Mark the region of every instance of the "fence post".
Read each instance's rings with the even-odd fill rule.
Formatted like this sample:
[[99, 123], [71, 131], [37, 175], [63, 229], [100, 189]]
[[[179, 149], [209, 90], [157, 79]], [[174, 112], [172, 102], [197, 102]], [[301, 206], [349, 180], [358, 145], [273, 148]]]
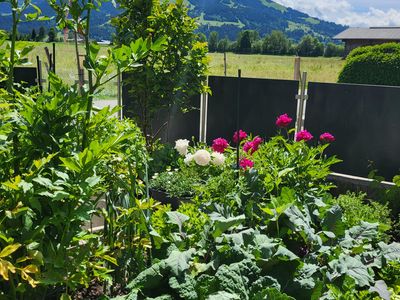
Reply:
[[225, 51], [224, 53], [224, 75], [226, 78], [227, 74], [227, 56]]
[[[205, 92], [200, 95], [200, 126], [199, 137], [199, 141], [203, 143], [206, 143], [207, 137], [207, 125], [208, 105], [208, 94], [209, 93]], [[208, 85], [208, 77], [207, 77], [205, 85]]]
[[294, 62], [294, 80], [299, 81], [301, 76], [301, 58], [298, 56], [296, 56]]
[[299, 82], [300, 86], [300, 94], [295, 97], [298, 101], [297, 110], [296, 129], [296, 133], [304, 129], [305, 112], [306, 108], [306, 100], [308, 99], [307, 90], [307, 72], [303, 72]]

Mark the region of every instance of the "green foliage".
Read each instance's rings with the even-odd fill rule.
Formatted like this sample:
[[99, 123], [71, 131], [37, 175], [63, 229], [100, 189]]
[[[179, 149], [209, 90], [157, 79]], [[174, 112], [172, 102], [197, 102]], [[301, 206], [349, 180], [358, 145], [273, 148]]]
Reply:
[[281, 55], [285, 55], [289, 53], [290, 47], [290, 42], [286, 35], [283, 32], [279, 31], [272, 31], [270, 35], [267, 35], [264, 39], [263, 44], [262, 53], [268, 54]]
[[154, 175], [152, 180], [150, 182], [150, 187], [156, 190], [166, 192], [169, 197], [178, 197], [176, 198], [184, 197], [188, 197], [194, 194], [193, 186], [199, 181], [198, 175], [194, 172], [189, 170], [182, 172], [168, 170], [158, 175]]
[[332, 43], [328, 43], [325, 48], [324, 55], [324, 57], [343, 57], [344, 55], [344, 46], [340, 45], [337, 45]]
[[366, 221], [372, 223], [379, 223], [381, 231], [386, 231], [390, 229], [392, 222], [390, 216], [391, 212], [387, 205], [388, 204], [383, 205], [379, 203], [374, 201], [367, 204], [365, 198], [366, 194], [361, 193], [357, 194], [353, 193], [349, 193], [345, 195], [340, 195], [338, 198], [333, 200], [333, 204], [339, 205], [342, 209], [345, 223], [348, 228], [354, 226], [359, 225], [362, 221]]
[[346, 59], [346, 63], [339, 75], [338, 82], [343, 83], [371, 84], [378, 85], [387, 85], [396, 86], [400, 85], [400, 78], [398, 70], [400, 63], [400, 45], [396, 43], [389, 43], [380, 45], [363, 47], [358, 48], [352, 51]]
[[144, 1], [138, 0], [132, 1], [120, 0], [119, 3], [124, 10], [122, 14], [112, 21], [117, 29], [117, 42], [128, 44], [133, 40], [139, 38], [146, 39], [149, 35], [156, 39], [164, 36], [162, 51], [150, 51], [146, 58], [138, 61], [143, 65], [131, 72], [131, 79], [127, 83], [132, 101], [132, 106], [128, 108], [129, 115], [133, 117], [142, 129], [147, 139], [149, 147], [153, 144], [153, 131], [151, 125], [151, 121], [160, 109], [168, 109], [174, 104], [183, 109], [188, 109], [187, 101], [191, 96], [208, 90], [204, 83], [208, 61], [206, 56], [208, 44], [197, 41], [197, 35], [194, 31], [197, 27], [195, 20], [188, 16], [188, 9], [182, 0], [175, 3], [168, 1]]
[[301, 40], [297, 46], [297, 52], [299, 56], [323, 56], [324, 52], [324, 47], [323, 45], [317, 38], [310, 35], [305, 35]]
[[219, 37], [217, 32], [213, 31], [212, 31], [209, 36], [208, 43], [208, 48], [210, 52], [216, 52], [216, 51], [218, 47]]

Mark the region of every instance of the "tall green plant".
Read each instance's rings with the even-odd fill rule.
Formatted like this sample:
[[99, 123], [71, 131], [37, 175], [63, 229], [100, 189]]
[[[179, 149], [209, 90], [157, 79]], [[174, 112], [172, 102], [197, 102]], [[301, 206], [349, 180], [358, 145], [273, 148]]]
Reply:
[[156, 52], [152, 51], [140, 62], [142, 66], [131, 72], [131, 80], [125, 82], [129, 89], [129, 94], [132, 104], [128, 106], [128, 115], [134, 117], [142, 129], [147, 139], [148, 145], [152, 144], [153, 135], [152, 122], [155, 115], [160, 109], [169, 108], [175, 103], [182, 108], [188, 108], [188, 99], [194, 94], [207, 91], [204, 81], [207, 69], [207, 44], [198, 42], [195, 32], [197, 26], [195, 20], [188, 16], [188, 9], [182, 0], [172, 3], [166, 0], [159, 1], [127, 0], [119, 0], [123, 13], [112, 21], [117, 30], [116, 40], [121, 44], [128, 44], [133, 40], [150, 36], [154, 38], [166, 37], [167, 46], [162, 51]]

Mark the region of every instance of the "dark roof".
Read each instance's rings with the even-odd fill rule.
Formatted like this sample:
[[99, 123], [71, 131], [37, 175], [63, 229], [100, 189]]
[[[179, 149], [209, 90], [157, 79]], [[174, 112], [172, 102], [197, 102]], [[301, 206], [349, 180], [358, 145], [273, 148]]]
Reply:
[[354, 39], [360, 39], [365, 40], [363, 39], [374, 40], [400, 40], [400, 27], [371, 27], [369, 28], [350, 28], [340, 33], [333, 38], [336, 39], [343, 40]]

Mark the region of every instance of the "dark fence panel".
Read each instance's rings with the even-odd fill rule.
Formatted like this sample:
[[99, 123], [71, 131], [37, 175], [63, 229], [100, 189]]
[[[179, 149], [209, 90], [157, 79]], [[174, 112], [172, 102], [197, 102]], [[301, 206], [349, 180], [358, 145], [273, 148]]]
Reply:
[[[275, 124], [276, 117], [283, 113], [287, 113], [295, 119], [296, 115], [297, 102], [295, 99], [298, 89], [298, 81], [245, 78], [240, 78], [240, 113], [239, 118], [240, 128], [247, 132], [259, 135], [265, 137], [269, 137], [275, 135], [277, 130]], [[236, 130], [236, 103], [238, 88], [238, 79], [233, 77], [221, 77], [211, 76], [209, 79], [209, 85], [213, 94], [209, 96], [208, 107], [207, 141], [210, 143], [214, 139], [218, 137], [223, 137], [231, 139], [233, 134]]]
[[[14, 68], [14, 82], [22, 84], [25, 87], [32, 87], [37, 86], [37, 80], [36, 82], [37, 76], [37, 68], [33, 67], [18, 67]], [[6, 84], [5, 82], [0, 82], [0, 87], [5, 88]]]
[[[161, 141], [165, 143], [173, 143], [178, 139], [187, 139], [191, 140], [194, 136], [197, 141], [199, 134], [200, 112], [200, 95], [194, 97], [189, 101], [190, 105], [193, 109], [186, 113], [183, 113], [177, 106], [173, 106], [169, 109], [165, 109], [158, 111], [152, 125], [154, 134], [157, 134], [157, 137], [161, 138]], [[122, 88], [123, 110], [123, 117], [133, 118], [135, 110], [139, 109], [135, 104], [129, 92], [129, 84], [127, 84], [132, 75], [128, 73], [122, 73], [122, 80], [123, 83]]]
[[37, 76], [37, 68], [27, 67], [18, 67], [14, 69], [14, 81], [18, 83], [23, 83], [24, 86], [32, 87], [37, 85], [37, 80], [36, 82]]
[[313, 133], [316, 138], [324, 131], [332, 132], [338, 140], [328, 149], [328, 154], [335, 154], [344, 161], [332, 169], [337, 172], [367, 177], [369, 171], [368, 165], [373, 162], [372, 169], [378, 169], [378, 173], [390, 181], [394, 175], [399, 174], [400, 158], [400, 87], [369, 86], [365, 85], [341, 84], [309, 83], [308, 88], [309, 99], [307, 105], [305, 127]]

